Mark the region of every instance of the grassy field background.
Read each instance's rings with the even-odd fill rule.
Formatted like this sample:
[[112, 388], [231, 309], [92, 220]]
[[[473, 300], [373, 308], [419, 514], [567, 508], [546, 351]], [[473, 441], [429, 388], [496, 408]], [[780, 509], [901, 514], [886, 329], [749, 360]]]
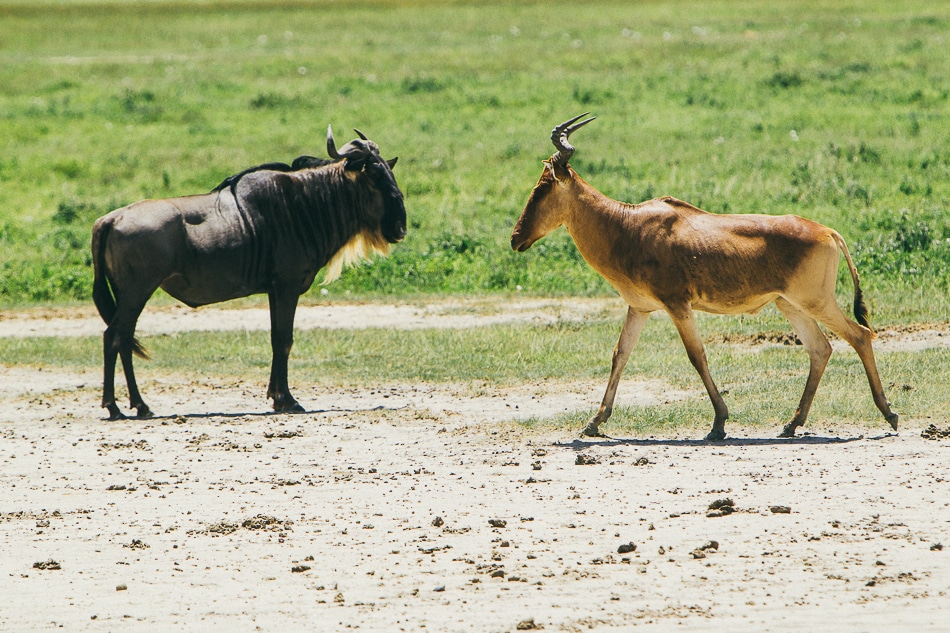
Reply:
[[[884, 0], [732, 2], [503, 2], [221, 2], [0, 0], [0, 308], [91, 303], [90, 228], [95, 217], [137, 199], [202, 193], [247, 166], [308, 154], [323, 155], [327, 123], [343, 141], [356, 126], [378, 142], [385, 156], [401, 158], [395, 173], [406, 196], [410, 232], [390, 258], [349, 270], [323, 294], [313, 289], [305, 301], [483, 293], [608, 295], [613, 291], [587, 267], [563, 230], [551, 235], [524, 255], [510, 252], [509, 233], [552, 148], [548, 135], [554, 124], [588, 109], [599, 118], [575, 137], [574, 169], [606, 194], [631, 202], [671, 194], [714, 212], [795, 213], [837, 228], [850, 243], [876, 323], [945, 322], [950, 314], [950, 107], [950, 4]], [[520, 382], [525, 380], [605, 377], [622, 316], [559, 329], [518, 326], [472, 331], [299, 333], [290, 375], [339, 382], [403, 380]], [[758, 353], [710, 346], [711, 365], [739, 420], [779, 424], [794, 406], [774, 393], [799, 394], [807, 361], [799, 348]], [[247, 375], [249, 364], [265, 376], [270, 355], [266, 335], [201, 334], [150, 339], [154, 361], [139, 371], [193, 371]], [[922, 417], [942, 415], [946, 402], [933, 372], [949, 365], [944, 351], [888, 353], [883, 373], [896, 409]], [[836, 353], [815, 406], [816, 419], [876, 418], [866, 387], [857, 357]], [[700, 385], [668, 321], [652, 321], [627, 371], [693, 387]], [[100, 361], [99, 339], [0, 340], [0, 362], [94, 368]], [[710, 407], [705, 397], [648, 411], [617, 412], [617, 419], [651, 424], [706, 423]], [[704, 328], [746, 332], [789, 328], [773, 309], [753, 318], [704, 320]], [[839, 288], [845, 306], [852, 288], [842, 265]]]
[[950, 130], [948, 124], [950, 4], [904, 2], [578, 2], [568, 10], [555, 3], [383, 2], [0, 2], [0, 304], [9, 306], [89, 300], [91, 280], [88, 233], [94, 217], [133, 200], [203, 192], [244, 167], [307, 153], [322, 155], [328, 122], [342, 139], [356, 126], [378, 141], [385, 155], [401, 157], [396, 172], [407, 201], [411, 233], [390, 259], [347, 272], [329, 291], [365, 295], [508, 292], [599, 294], [611, 291], [581, 260], [564, 232], [553, 235], [525, 256], [509, 252], [509, 233], [551, 147], [548, 137], [552, 125], [588, 109], [600, 118], [576, 137], [575, 170], [607, 194], [630, 202], [672, 194], [714, 212], [796, 213], [831, 225], [846, 235], [879, 321], [943, 320], [948, 313]]

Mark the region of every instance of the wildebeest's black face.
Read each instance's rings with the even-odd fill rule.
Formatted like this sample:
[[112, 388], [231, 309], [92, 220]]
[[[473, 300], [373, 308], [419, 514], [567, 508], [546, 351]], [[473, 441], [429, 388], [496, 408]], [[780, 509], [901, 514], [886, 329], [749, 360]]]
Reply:
[[331, 129], [328, 125], [327, 136], [327, 150], [331, 158], [346, 158], [345, 170], [352, 172], [359, 172], [359, 177], [367, 177], [383, 199], [383, 215], [380, 221], [380, 233], [390, 243], [400, 242], [406, 234], [406, 215], [402, 193], [399, 189], [392, 171], [397, 159], [386, 161], [380, 156], [378, 144], [366, 138], [360, 130], [355, 130], [360, 137], [348, 143], [337, 151]]
[[384, 212], [381, 221], [381, 233], [389, 243], [395, 243], [401, 241], [406, 233], [406, 214], [403, 196], [396, 182], [392, 169], [397, 159], [385, 161], [377, 154], [371, 154], [365, 163], [364, 170], [382, 196], [384, 205]]

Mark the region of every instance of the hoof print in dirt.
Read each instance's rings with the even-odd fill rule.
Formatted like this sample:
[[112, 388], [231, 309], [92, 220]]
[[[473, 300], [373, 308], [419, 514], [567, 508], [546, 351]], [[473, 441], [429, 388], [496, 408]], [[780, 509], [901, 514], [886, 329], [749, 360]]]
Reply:
[[720, 517], [730, 515], [736, 511], [734, 500], [727, 498], [716, 500], [709, 504], [706, 516], [710, 518]]
[[594, 465], [599, 463], [599, 461], [596, 457], [589, 455], [582, 454], [578, 454], [575, 460], [575, 465]]

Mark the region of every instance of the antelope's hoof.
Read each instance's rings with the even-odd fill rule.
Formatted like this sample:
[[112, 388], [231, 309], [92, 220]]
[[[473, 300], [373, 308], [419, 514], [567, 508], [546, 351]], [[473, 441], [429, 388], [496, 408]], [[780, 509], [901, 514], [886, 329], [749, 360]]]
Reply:
[[705, 437], [705, 441], [720, 441], [726, 439], [726, 434], [724, 430], [717, 430], [713, 429]]
[[147, 405], [144, 404], [137, 407], [137, 417], [142, 419], [146, 419], [153, 418], [154, 414]]
[[899, 413], [893, 412], [889, 415], [885, 418], [895, 432], [898, 430]]
[[605, 437], [605, 435], [600, 432], [597, 425], [592, 424], [588, 424], [581, 433], [581, 436], [590, 437]]
[[784, 427], [782, 431], [778, 436], [780, 438], [790, 438], [795, 437], [795, 433], [797, 428], [797, 425], [789, 424]]

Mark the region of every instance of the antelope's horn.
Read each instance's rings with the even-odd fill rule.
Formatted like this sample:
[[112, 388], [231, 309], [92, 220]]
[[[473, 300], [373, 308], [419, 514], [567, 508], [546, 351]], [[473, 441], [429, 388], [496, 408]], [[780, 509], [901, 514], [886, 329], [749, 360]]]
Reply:
[[578, 123], [575, 122], [591, 113], [586, 112], [560, 124], [552, 130], [551, 139], [557, 151], [551, 160], [556, 163], [566, 163], [570, 158], [574, 152], [575, 148], [569, 143], [569, 138], [571, 134], [596, 118], [597, 117], [591, 117]]
[[365, 141], [370, 140], [358, 129], [354, 128], [354, 130], [361, 139]]

